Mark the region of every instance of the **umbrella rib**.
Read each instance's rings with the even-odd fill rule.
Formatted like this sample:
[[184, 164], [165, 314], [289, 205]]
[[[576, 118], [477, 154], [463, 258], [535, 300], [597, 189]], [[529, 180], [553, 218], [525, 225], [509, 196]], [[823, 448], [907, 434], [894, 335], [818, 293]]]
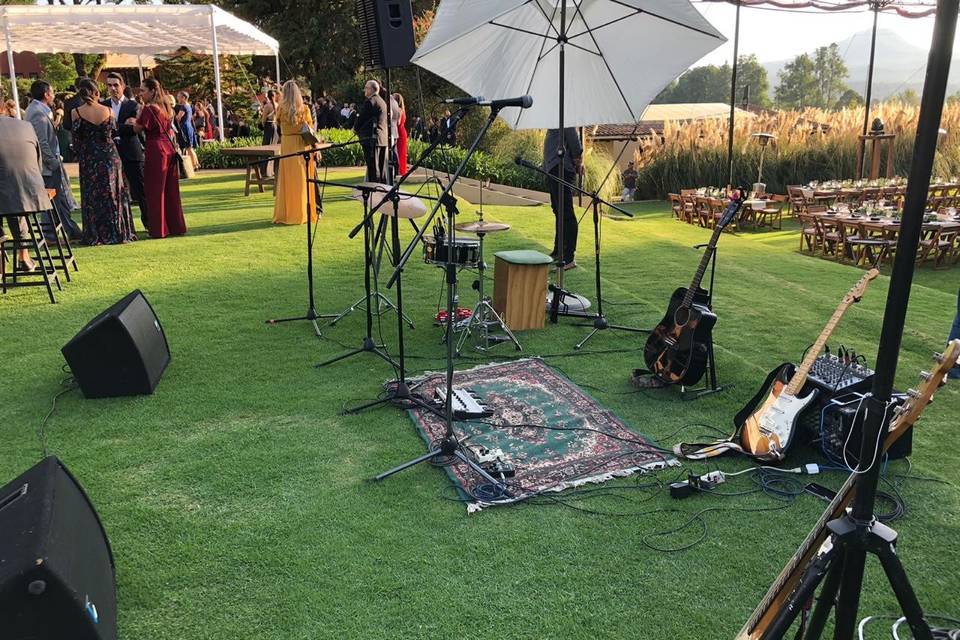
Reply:
[[558, 32], [556, 28], [553, 24], [553, 17], [555, 17], [558, 7], [554, 6], [553, 16], [547, 16], [547, 15], [540, 3], [535, 1], [534, 3], [537, 8], [545, 19], [548, 25], [558, 39], [560, 37], [560, 33]]
[[553, 39], [549, 38], [548, 34], [544, 34], [530, 30], [524, 29], [517, 27], [496, 22], [492, 20], [487, 23], [494, 26], [495, 26], [522, 33], [534, 36], [541, 39]]
[[639, 117], [634, 112], [608, 62], [603, 54], [599, 44], [593, 34], [590, 26], [587, 22], [580, 8], [583, 0], [579, 2], [573, 2], [576, 8], [576, 12], [579, 16], [596, 48], [612, 81], [616, 87], [620, 95], [623, 102], [634, 121], [638, 121]]
[[[480, 29], [488, 23], [484, 22], [479, 24], [474, 27], [454, 36], [450, 37], [450, 39], [435, 46], [423, 54], [431, 53], [449, 44], [456, 42], [460, 39]], [[493, 20], [500, 18], [528, 4], [535, 0], [527, 0], [519, 5], [508, 9], [493, 18], [489, 23], [493, 25]], [[415, 55], [415, 57], [422, 57]]]
[[639, 9], [618, 0], [607, 0], [610, 2], [635, 10], [639, 13], [645, 13], [651, 16], [689, 30], [694, 31], [715, 39], [718, 38], [717, 34], [712, 33], [658, 14], [644, 9]]
[[[549, 38], [549, 34], [542, 34], [541, 41], [540, 52], [535, 63], [530, 76], [525, 93], [529, 94], [540, 63], [549, 53], [559, 46], [559, 41], [545, 53], [544, 49]], [[556, 32], [556, 30], [552, 23], [552, 19], [546, 15], [539, 3], [535, 1], [535, 4], [542, 14], [551, 28]], [[515, 127], [519, 126], [520, 119], [525, 110], [518, 110]], [[555, 7], [554, 13], [557, 11]]]
[[595, 32], [601, 29], [619, 22], [633, 17], [643, 12], [642, 10], [638, 10], [633, 13], [623, 16], [602, 24], [585, 31], [568, 36], [569, 40], [580, 37], [591, 32]]

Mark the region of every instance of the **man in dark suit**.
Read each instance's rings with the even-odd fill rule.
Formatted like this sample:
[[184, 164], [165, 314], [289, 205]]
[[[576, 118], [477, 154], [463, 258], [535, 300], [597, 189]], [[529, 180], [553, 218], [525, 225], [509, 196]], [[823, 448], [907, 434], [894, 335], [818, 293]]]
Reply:
[[365, 100], [360, 106], [356, 123], [354, 129], [361, 142], [367, 166], [366, 181], [385, 182], [385, 166], [388, 132], [388, 112], [386, 103], [379, 96], [380, 85], [376, 80], [368, 80], [364, 87]]
[[451, 112], [446, 109], [440, 122], [440, 134], [442, 141], [452, 146], [456, 146], [456, 122], [452, 117]]
[[[40, 144], [33, 127], [29, 122], [11, 118], [0, 118], [0, 138], [3, 142], [0, 146], [0, 184], [5, 185], [0, 191], [0, 214], [21, 214], [51, 211], [52, 205], [46, 189], [41, 171], [41, 155]], [[29, 237], [29, 230], [25, 217], [6, 217], [10, 223], [12, 236], [17, 239], [25, 239]], [[25, 247], [20, 252], [20, 268], [26, 271], [33, 271], [36, 267]], [[3, 222], [4, 218], [0, 218], [0, 236], [3, 236]]]
[[146, 203], [144, 192], [144, 152], [143, 143], [131, 125], [125, 124], [128, 119], [137, 117], [138, 105], [136, 101], [124, 98], [125, 85], [123, 77], [119, 73], [112, 72], [107, 75], [106, 81], [109, 97], [101, 103], [112, 110], [117, 128], [114, 135], [114, 141], [122, 162], [123, 173], [126, 179], [132, 201], [137, 203], [144, 229], [148, 229]]

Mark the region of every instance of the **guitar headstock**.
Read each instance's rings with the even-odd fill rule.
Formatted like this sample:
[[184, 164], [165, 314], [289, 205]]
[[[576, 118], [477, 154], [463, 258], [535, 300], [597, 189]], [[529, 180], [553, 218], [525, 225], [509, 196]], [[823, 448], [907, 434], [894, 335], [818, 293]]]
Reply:
[[863, 296], [870, 282], [878, 277], [880, 273], [879, 270], [874, 268], [865, 273], [861, 279], [851, 288], [844, 298], [844, 301], [850, 304], [858, 302]]
[[742, 207], [746, 197], [746, 190], [742, 186], [738, 191], [736, 196], [731, 199], [719, 221], [717, 221], [715, 231], [720, 232], [733, 221]]
[[939, 387], [945, 384], [946, 376], [957, 363], [960, 356], [960, 339], [955, 339], [949, 343], [943, 353], [934, 355], [934, 365], [933, 370], [929, 372], [925, 371], [920, 373], [920, 383], [917, 388], [908, 390], [908, 397], [905, 403], [898, 408], [894, 422], [889, 429], [894, 432], [899, 427], [912, 425], [916, 421]]

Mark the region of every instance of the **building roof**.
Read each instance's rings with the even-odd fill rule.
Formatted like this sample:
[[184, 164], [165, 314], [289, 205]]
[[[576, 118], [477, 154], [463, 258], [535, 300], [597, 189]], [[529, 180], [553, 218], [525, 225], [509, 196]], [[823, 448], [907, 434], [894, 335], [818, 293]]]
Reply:
[[[638, 123], [599, 125], [587, 129], [587, 133], [592, 139], [625, 140], [640, 137], [662, 134], [665, 122], [670, 121], [690, 122], [690, 121], [729, 117], [730, 105], [723, 103], [677, 103], [673, 104], [651, 104], [644, 111]], [[735, 110], [735, 118], [753, 118], [754, 114], [738, 107]]]

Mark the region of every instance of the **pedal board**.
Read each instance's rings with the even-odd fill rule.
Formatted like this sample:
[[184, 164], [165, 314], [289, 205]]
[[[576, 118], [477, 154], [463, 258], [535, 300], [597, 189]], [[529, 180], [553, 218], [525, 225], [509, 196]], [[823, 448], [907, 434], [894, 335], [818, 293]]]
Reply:
[[[495, 413], [485, 405], [480, 397], [472, 390], [460, 388], [461, 389], [454, 388], [452, 400], [454, 419], [459, 420], [466, 420], [478, 418], [484, 418], [492, 416]], [[446, 388], [440, 388], [435, 391], [434, 401], [442, 408], [446, 406]]]

